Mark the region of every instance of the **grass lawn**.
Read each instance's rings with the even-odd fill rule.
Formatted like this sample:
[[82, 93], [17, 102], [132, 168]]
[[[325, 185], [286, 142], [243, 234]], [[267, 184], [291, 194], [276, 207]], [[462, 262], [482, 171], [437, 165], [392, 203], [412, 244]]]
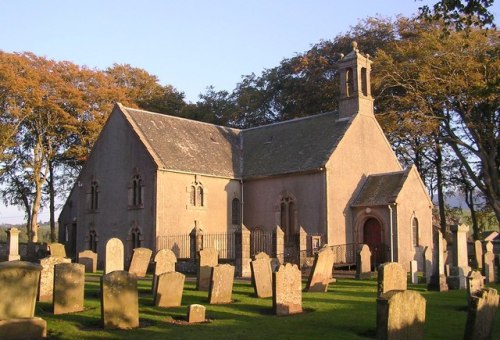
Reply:
[[[132, 330], [103, 330], [100, 323], [99, 276], [87, 274], [87, 280], [85, 288], [85, 311], [78, 313], [53, 316], [51, 303], [38, 303], [35, 314], [48, 322], [48, 338], [55, 339], [164, 339], [171, 338], [194, 339], [353, 339], [375, 338], [376, 306], [376, 279], [361, 280], [340, 279], [331, 285], [327, 293], [303, 293], [303, 307], [306, 311], [299, 315], [280, 317], [272, 315], [272, 298], [258, 299], [253, 296], [253, 289], [249, 281], [236, 281], [233, 288], [233, 303], [228, 305], [208, 305], [208, 292], [195, 291], [195, 281], [186, 280], [181, 308], [157, 308], [153, 306], [150, 280], [139, 280], [140, 328]], [[425, 335], [427, 339], [462, 339], [466, 318], [466, 291], [428, 292], [424, 284], [409, 285], [409, 289], [419, 291], [427, 300]], [[206, 305], [209, 322], [193, 325], [176, 324], [172, 321], [186, 317], [186, 305], [195, 303]], [[500, 339], [500, 313], [497, 313], [493, 338]], [[490, 286], [500, 291], [500, 284]]]

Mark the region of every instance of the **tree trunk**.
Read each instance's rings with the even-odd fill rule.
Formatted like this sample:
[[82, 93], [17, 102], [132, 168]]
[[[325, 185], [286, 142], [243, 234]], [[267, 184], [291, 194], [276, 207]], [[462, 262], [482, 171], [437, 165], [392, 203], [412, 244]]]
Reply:
[[51, 160], [48, 165], [49, 167], [49, 179], [48, 183], [49, 187], [49, 203], [50, 225], [50, 238], [51, 242], [57, 242], [56, 238], [55, 221], [55, 199], [54, 176], [54, 172], [53, 163]]
[[446, 230], [446, 221], [445, 206], [443, 188], [442, 160], [442, 155], [441, 144], [436, 139], [436, 158], [434, 163], [436, 167], [437, 190], [438, 198], [439, 211], [440, 221], [440, 227], [441, 231], [445, 236]]

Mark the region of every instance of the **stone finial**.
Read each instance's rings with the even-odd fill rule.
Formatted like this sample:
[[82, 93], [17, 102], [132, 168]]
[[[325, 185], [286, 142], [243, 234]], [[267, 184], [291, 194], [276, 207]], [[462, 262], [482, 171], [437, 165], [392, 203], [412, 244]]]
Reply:
[[355, 41], [353, 41], [351, 45], [352, 45], [353, 51], [357, 52], [359, 51], [358, 47], [358, 43]]

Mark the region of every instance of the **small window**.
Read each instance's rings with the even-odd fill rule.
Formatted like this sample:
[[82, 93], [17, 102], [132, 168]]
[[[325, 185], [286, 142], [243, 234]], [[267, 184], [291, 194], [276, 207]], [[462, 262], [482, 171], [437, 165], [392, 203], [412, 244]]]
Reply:
[[234, 198], [232, 201], [232, 224], [235, 225], [239, 225], [241, 222], [241, 210], [240, 201], [238, 198]]
[[364, 96], [368, 96], [368, 90], [367, 73], [367, 69], [363, 67], [362, 69], [361, 67], [361, 83], [362, 93]]
[[196, 188], [195, 186], [191, 186], [190, 191], [190, 204], [191, 206], [195, 206], [196, 204]]
[[132, 196], [133, 194], [132, 203], [135, 206], [141, 206], [143, 203], [143, 187], [142, 180], [140, 176], [141, 175], [135, 175], [133, 179], [132, 189], [133, 191]]
[[90, 200], [90, 210], [97, 210], [99, 207], [99, 186], [97, 182], [98, 181], [92, 181], [91, 185]]
[[197, 189], [197, 193], [196, 200], [197, 206], [203, 207], [204, 205], [204, 192], [202, 187], [200, 186], [198, 186]]
[[90, 250], [94, 251], [92, 252], [97, 252], [97, 232], [94, 230], [90, 230], [89, 235], [89, 243], [88, 245]]
[[346, 71], [345, 75], [346, 91], [346, 96], [349, 97], [353, 95], [354, 93], [354, 88], [353, 69], [351, 68], [347, 68]]
[[419, 232], [419, 227], [417, 218], [413, 218], [412, 223], [412, 243], [413, 247], [415, 247], [419, 246], [419, 242], [418, 238]]
[[135, 226], [134, 226], [131, 231], [130, 239], [132, 250], [136, 248], [140, 248], [142, 244], [142, 236], [139, 227]]
[[203, 186], [200, 182], [196, 181], [195, 181], [188, 187], [189, 195], [189, 205], [192, 207], [204, 207], [205, 205], [205, 192]]

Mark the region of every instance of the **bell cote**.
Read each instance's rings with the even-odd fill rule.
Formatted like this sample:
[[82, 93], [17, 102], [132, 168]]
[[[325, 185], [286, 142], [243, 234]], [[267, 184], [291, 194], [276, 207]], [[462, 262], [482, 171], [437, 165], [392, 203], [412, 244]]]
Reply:
[[373, 114], [373, 98], [371, 95], [370, 81], [371, 65], [372, 61], [369, 59], [369, 55], [364, 55], [359, 52], [356, 42], [352, 42], [352, 51], [345, 56], [343, 54], [338, 62], [338, 70], [340, 77], [340, 87], [339, 114], [341, 119], [351, 117], [358, 113]]

